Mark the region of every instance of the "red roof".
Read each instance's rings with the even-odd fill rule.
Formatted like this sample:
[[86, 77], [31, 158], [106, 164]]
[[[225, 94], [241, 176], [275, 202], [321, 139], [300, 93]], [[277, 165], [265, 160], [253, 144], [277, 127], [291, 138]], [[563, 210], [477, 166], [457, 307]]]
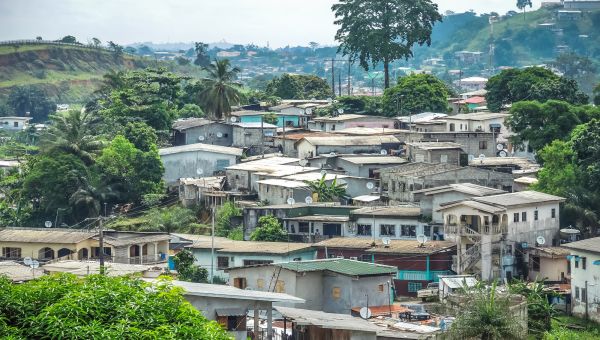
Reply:
[[485, 97], [479, 96], [475, 96], [462, 101], [466, 104], [478, 104], [485, 103], [486, 101]]
[[[382, 306], [369, 306], [370, 311], [371, 309], [372, 315], [373, 317], [383, 315], [389, 315], [390, 313], [390, 306], [388, 305], [384, 305]], [[411, 310], [405, 307], [398, 305], [391, 305], [391, 312], [394, 313], [401, 313], [412, 312]], [[363, 307], [353, 307], [351, 310], [356, 313], [360, 313], [360, 309]]]

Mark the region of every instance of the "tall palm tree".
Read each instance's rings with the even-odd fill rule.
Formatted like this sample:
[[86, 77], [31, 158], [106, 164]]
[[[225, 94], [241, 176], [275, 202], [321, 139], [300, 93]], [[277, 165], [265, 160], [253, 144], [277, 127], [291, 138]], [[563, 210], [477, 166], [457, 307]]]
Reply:
[[50, 117], [51, 123], [48, 129], [40, 138], [40, 146], [42, 151], [61, 150], [75, 155], [81, 159], [85, 164], [89, 165], [93, 163], [93, 156], [102, 149], [103, 142], [98, 134], [98, 126], [99, 120], [93, 117], [87, 112], [82, 112], [78, 110], [71, 110], [64, 114], [55, 114]]
[[204, 88], [200, 91], [199, 96], [200, 101], [206, 110], [213, 118], [218, 119], [226, 118], [232, 111], [231, 107], [240, 103], [240, 90], [241, 84], [235, 81], [236, 78], [241, 69], [237, 67], [232, 67], [228, 59], [219, 60], [215, 59], [214, 63], [202, 68], [209, 74], [203, 81]]
[[99, 180], [95, 181], [90, 180], [88, 177], [80, 173], [74, 171], [73, 173], [78, 182], [78, 188], [69, 198], [69, 203], [70, 205], [79, 217], [97, 217], [100, 215], [102, 204], [118, 196], [118, 194], [113, 187]]

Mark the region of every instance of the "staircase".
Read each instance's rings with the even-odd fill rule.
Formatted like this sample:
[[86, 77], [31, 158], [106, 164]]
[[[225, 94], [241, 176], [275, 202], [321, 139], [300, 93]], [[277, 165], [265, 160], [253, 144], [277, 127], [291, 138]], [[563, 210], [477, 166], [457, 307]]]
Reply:
[[473, 266], [481, 259], [481, 247], [480, 243], [476, 243], [466, 251], [461, 258], [461, 263], [459, 264], [461, 272], [465, 272], [469, 270]]

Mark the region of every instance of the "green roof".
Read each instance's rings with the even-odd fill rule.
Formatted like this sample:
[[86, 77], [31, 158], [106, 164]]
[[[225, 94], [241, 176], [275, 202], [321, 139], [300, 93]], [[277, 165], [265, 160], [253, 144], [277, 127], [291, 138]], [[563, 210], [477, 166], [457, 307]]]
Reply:
[[288, 270], [298, 272], [329, 271], [350, 276], [367, 276], [372, 275], [397, 274], [397, 268], [392, 266], [382, 265], [367, 262], [345, 259], [339, 259], [334, 259], [311, 260], [307, 261], [295, 261], [284, 263], [273, 264]]

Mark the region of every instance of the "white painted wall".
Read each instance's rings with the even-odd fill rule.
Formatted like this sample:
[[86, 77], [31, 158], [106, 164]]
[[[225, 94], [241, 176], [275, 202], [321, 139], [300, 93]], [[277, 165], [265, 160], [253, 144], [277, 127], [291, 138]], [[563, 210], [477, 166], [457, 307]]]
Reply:
[[[583, 316], [585, 313], [585, 304], [582, 300], [581, 288], [585, 288], [585, 282], [588, 281], [588, 290], [587, 294], [588, 300], [588, 310], [590, 318], [600, 323], [600, 265], [593, 265], [593, 261], [600, 261], [600, 254], [575, 250], [571, 250], [571, 254], [577, 256], [586, 258], [586, 269], [583, 269], [581, 259], [579, 262], [578, 268], [575, 267], [575, 259], [571, 259], [571, 289], [573, 309], [573, 313], [579, 316]], [[579, 298], [576, 297], [576, 291], [579, 290]]]

